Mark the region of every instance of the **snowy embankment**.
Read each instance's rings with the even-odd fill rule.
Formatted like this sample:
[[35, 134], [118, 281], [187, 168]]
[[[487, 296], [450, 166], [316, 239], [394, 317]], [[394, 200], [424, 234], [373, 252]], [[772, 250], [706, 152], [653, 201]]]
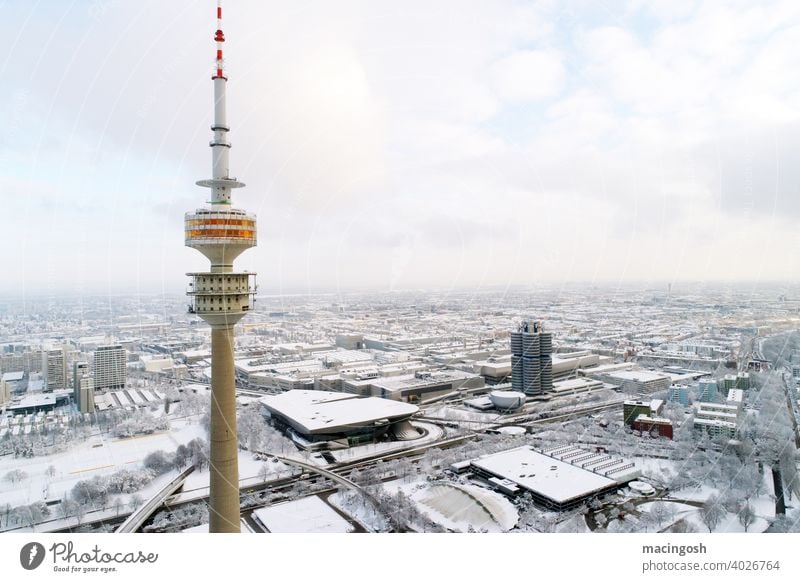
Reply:
[[472, 485], [459, 485], [447, 483], [436, 483], [414, 493], [411, 498], [422, 505], [432, 520], [456, 531], [467, 531], [470, 527], [475, 531], [501, 532], [508, 531], [516, 525], [518, 518], [516, 508], [504, 497], [494, 492]]

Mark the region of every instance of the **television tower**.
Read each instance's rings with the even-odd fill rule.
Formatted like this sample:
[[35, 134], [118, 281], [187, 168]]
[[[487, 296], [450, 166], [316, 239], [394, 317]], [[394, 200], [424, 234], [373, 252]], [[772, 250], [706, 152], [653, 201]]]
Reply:
[[211, 326], [212, 360], [210, 440], [210, 473], [209, 532], [240, 532], [240, 516], [237, 429], [233, 348], [234, 342], [234, 326], [253, 306], [255, 299], [255, 273], [233, 271], [233, 260], [244, 251], [257, 245], [256, 216], [231, 206], [231, 190], [245, 185], [229, 174], [229, 154], [231, 146], [227, 138], [229, 130], [226, 115], [226, 83], [223, 56], [222, 8], [219, 0], [216, 11], [217, 27], [214, 37], [216, 44], [215, 72], [212, 77], [214, 92], [213, 138], [210, 144], [212, 155], [212, 178], [198, 181], [197, 185], [211, 189], [211, 198], [207, 206], [185, 214], [185, 245], [200, 250], [210, 261], [210, 271], [187, 273], [191, 280], [187, 294], [190, 298], [189, 313], [195, 313]]

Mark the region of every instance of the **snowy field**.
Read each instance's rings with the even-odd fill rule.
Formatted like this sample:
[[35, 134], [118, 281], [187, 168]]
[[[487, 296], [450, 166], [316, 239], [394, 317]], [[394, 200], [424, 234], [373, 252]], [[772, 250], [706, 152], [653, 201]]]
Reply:
[[[195, 438], [205, 438], [204, 430], [197, 420], [178, 419], [173, 421], [170, 431], [122, 439], [113, 437], [107, 433], [97, 434], [64, 452], [51, 455], [26, 458], [13, 458], [12, 454], [0, 458], [0, 477], [15, 469], [23, 470], [28, 476], [15, 484], [0, 478], [0, 505], [9, 504], [15, 506], [37, 502], [63, 499], [78, 481], [102, 475], [109, 475], [123, 468], [139, 469], [144, 458], [153, 451], [162, 450], [172, 452], [181, 444], [185, 444]], [[156, 479], [138, 494], [147, 497], [147, 491], [157, 489], [160, 479]], [[51, 477], [46, 473], [49, 466], [55, 467], [55, 474]]]
[[348, 533], [354, 531], [354, 527], [342, 517], [318, 496], [312, 496], [259, 509], [253, 512], [254, 517], [272, 533]]

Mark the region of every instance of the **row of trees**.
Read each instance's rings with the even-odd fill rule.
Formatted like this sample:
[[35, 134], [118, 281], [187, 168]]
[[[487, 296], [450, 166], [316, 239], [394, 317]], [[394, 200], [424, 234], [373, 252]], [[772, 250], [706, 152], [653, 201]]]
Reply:
[[730, 498], [726, 499], [719, 495], [711, 495], [699, 510], [699, 515], [703, 523], [708, 529], [710, 534], [719, 525], [729, 512], [734, 513], [746, 532], [755, 521], [757, 516], [753, 507], [749, 501], [744, 501]]
[[202, 470], [208, 465], [209, 451], [206, 441], [200, 438], [195, 438], [184, 445], [182, 444], [178, 446], [175, 452], [171, 453], [161, 450], [153, 452], [147, 455], [143, 461], [144, 467], [150, 470], [156, 475], [160, 475], [175, 469], [181, 470], [192, 464], [196, 470]]
[[145, 531], [156, 531], [177, 532], [209, 521], [208, 507], [206, 503], [192, 503], [173, 510], [167, 510], [161, 511], [154, 516], [152, 524], [147, 527]]
[[[0, 454], [13, 454], [15, 458], [51, 455], [68, 450], [76, 444], [84, 441], [89, 438], [95, 425], [103, 432], [110, 432], [116, 436], [125, 437], [169, 428], [167, 417], [158, 417], [152, 413], [158, 410], [158, 405], [152, 405], [149, 410], [144, 408], [133, 410], [118, 408], [99, 411], [89, 415], [73, 414], [67, 416], [67, 424], [45, 423], [37, 426], [31, 433], [14, 435], [9, 431], [0, 441]], [[205, 397], [206, 407], [209, 398]]]
[[13, 507], [7, 503], [2, 507], [2, 514], [5, 519], [5, 528], [20, 526], [34, 527], [50, 515], [50, 510], [46, 504], [40, 501], [32, 504]]
[[144, 409], [140, 409], [131, 414], [129, 417], [122, 420], [113, 427], [112, 432], [115, 436], [123, 438], [129, 437], [140, 434], [149, 434], [158, 431], [165, 431], [169, 429], [169, 420], [167, 416], [163, 415], [156, 416]]

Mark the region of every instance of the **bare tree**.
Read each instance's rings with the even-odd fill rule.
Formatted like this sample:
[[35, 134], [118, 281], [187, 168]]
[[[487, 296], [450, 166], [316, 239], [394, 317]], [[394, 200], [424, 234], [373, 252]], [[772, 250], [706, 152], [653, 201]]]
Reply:
[[5, 525], [7, 529], [9, 526], [9, 520], [12, 507], [9, 503], [5, 503], [3, 506], [3, 512], [5, 515]]
[[665, 521], [669, 523], [674, 522], [677, 515], [677, 508], [675, 504], [668, 502], [664, 502], [665, 514]]
[[79, 505], [79, 503], [73, 500], [69, 499], [65, 497], [61, 502], [59, 506], [59, 512], [62, 517], [67, 520], [75, 515], [76, 515]]
[[86, 514], [87, 510], [85, 505], [78, 503], [75, 510], [76, 525], [80, 526]]
[[740, 524], [744, 527], [745, 532], [747, 532], [750, 525], [754, 523], [756, 516], [752, 506], [749, 502], [748, 502], [743, 505], [739, 511], [737, 516]]
[[270, 473], [270, 469], [268, 464], [264, 463], [260, 468], [258, 474], [259, 477], [261, 478], [262, 482], [266, 482]]
[[716, 528], [726, 513], [718, 496], [712, 494], [699, 510], [701, 519], [708, 529], [710, 533]]
[[607, 517], [602, 513], [600, 513], [595, 516], [595, 520], [599, 527], [604, 527], [608, 521]]
[[46, 508], [42, 502], [24, 506], [20, 506], [14, 509], [14, 512], [20, 521], [34, 529], [36, 524], [40, 523], [44, 518]]
[[657, 524], [659, 528], [661, 528], [666, 518], [667, 509], [665, 503], [661, 501], [655, 501], [652, 506], [650, 513], [652, 517]]
[[27, 478], [27, 473], [19, 469], [14, 469], [14, 470], [7, 472], [4, 477], [4, 480], [8, 481], [13, 484], [15, 484]]
[[137, 509], [142, 505], [144, 501], [140, 494], [135, 494], [131, 497], [130, 502], [131, 507], [134, 511]]

